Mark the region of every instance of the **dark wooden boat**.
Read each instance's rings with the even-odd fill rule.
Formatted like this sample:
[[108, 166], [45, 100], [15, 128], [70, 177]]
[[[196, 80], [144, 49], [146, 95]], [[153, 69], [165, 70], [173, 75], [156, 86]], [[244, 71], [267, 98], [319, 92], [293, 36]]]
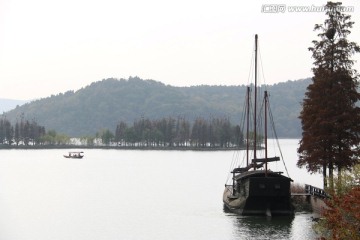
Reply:
[[84, 157], [82, 150], [81, 152], [69, 152], [68, 155], [62, 155], [66, 158], [69, 158], [80, 159]]
[[[223, 195], [223, 202], [226, 209], [238, 214], [245, 215], [265, 215], [269, 216], [280, 215], [294, 215], [294, 209], [291, 203], [291, 192], [290, 187], [292, 179], [286, 176], [281, 172], [275, 172], [268, 169], [268, 163], [278, 161], [280, 161], [280, 157], [267, 157], [267, 117], [269, 109], [268, 95], [266, 90], [264, 93], [264, 114], [260, 114], [264, 117], [265, 126], [263, 142], [264, 146], [260, 142], [257, 130], [257, 119], [259, 114], [257, 108], [257, 35], [255, 35], [255, 75], [254, 94], [255, 101], [254, 105], [253, 116], [250, 118], [250, 87], [248, 87], [247, 94], [247, 102], [245, 111], [246, 115], [246, 147], [244, 151], [246, 159], [246, 167], [234, 167], [230, 174], [232, 180], [231, 184], [225, 184], [225, 189]], [[265, 151], [265, 156], [260, 158], [256, 155], [259, 150]], [[253, 126], [252, 139], [250, 139], [250, 126]], [[250, 156], [252, 151], [253, 156]]]

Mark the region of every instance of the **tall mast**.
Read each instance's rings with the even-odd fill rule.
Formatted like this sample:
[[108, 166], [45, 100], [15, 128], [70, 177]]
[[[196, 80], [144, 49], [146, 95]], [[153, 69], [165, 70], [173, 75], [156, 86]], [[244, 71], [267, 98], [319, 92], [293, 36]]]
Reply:
[[267, 116], [268, 100], [268, 94], [266, 90], [264, 93], [265, 108], [264, 106], [265, 114], [264, 112], [265, 118], [265, 131], [264, 133], [265, 137], [264, 141], [265, 139], [265, 175], [267, 178], [268, 168], [268, 154], [267, 137]]
[[246, 155], [247, 167], [249, 164], [249, 152], [250, 146], [249, 135], [250, 115], [250, 88], [248, 85], [247, 90], [247, 99], [246, 110], [247, 122], [246, 139]]
[[[258, 40], [258, 36], [256, 33], [255, 38], [255, 84], [254, 103], [254, 161], [256, 161], [257, 140], [257, 48]], [[256, 170], [256, 168], [254, 165], [254, 170]]]

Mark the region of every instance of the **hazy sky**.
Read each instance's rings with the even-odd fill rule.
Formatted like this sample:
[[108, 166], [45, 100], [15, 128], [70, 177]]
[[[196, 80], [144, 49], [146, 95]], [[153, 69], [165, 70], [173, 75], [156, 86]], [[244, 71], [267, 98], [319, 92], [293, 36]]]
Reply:
[[[311, 41], [317, 38], [313, 30], [314, 24], [323, 22], [326, 17], [324, 12], [290, 12], [289, 6], [322, 6], [327, 1], [263, 0], [248, 1], [232, 0], [86, 0], [0, 0], [0, 98], [29, 99], [45, 97], [70, 90], [77, 90], [88, 85], [92, 82], [112, 77], [117, 78], [127, 78], [132, 75], [145, 79], [151, 79], [175, 86], [214, 85], [239, 85], [247, 83], [249, 74], [255, 34], [259, 34], [259, 45], [266, 84], [311, 77], [312, 64], [311, 53], [307, 50], [311, 45]], [[343, 1], [343, 6], [353, 6], [352, 19], [355, 23], [350, 39], [360, 43], [360, 1]], [[269, 3], [286, 5], [284, 13], [263, 13], [269, 10]], [[356, 56], [358, 62], [354, 67], [359, 70], [360, 56]]]

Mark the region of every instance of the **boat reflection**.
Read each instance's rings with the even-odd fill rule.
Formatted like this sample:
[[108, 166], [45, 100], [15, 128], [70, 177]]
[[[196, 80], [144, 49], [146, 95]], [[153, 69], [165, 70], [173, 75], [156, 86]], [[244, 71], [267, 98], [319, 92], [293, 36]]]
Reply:
[[263, 216], [242, 216], [231, 212], [224, 206], [224, 212], [231, 220], [234, 226], [233, 231], [233, 239], [278, 239], [303, 239], [301, 238], [293, 238], [292, 228], [294, 221], [295, 217], [294, 215], [288, 216], [267, 217]]

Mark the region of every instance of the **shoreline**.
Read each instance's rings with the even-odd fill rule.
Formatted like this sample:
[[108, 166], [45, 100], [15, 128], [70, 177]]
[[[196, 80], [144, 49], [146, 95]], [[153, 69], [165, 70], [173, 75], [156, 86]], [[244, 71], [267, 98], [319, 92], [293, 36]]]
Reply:
[[168, 147], [158, 147], [136, 146], [94, 146], [72, 145], [30, 145], [26, 146], [24, 145], [18, 146], [0, 145], [0, 150], [35, 150], [58, 149], [92, 149], [115, 150], [152, 150], [175, 151], [227, 151], [246, 150], [246, 147], [231, 147], [227, 148], [221, 147]]

